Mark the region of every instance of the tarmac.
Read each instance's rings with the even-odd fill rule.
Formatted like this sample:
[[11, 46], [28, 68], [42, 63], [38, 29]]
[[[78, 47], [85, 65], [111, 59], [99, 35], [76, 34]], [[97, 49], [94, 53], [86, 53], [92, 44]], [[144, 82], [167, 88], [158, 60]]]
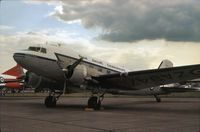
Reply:
[[87, 101], [87, 98], [61, 97], [57, 104], [57, 108], [46, 108], [43, 103], [44, 101], [44, 97], [0, 97], [0, 124], [1, 132], [200, 132], [200, 98], [163, 98], [161, 103], [156, 103], [154, 98], [105, 98], [102, 104], [102, 109], [99, 111], [85, 110]]

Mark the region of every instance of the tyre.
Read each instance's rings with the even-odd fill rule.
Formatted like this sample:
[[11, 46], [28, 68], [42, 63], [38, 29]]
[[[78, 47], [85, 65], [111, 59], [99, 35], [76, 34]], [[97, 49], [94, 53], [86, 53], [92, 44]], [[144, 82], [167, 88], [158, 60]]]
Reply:
[[45, 105], [47, 108], [51, 108], [56, 106], [56, 98], [53, 96], [47, 96], [45, 99]]

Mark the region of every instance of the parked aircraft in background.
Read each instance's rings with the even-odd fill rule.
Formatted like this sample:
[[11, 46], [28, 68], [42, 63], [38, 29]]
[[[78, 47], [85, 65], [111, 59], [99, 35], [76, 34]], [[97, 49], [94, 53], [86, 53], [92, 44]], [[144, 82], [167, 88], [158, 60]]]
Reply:
[[23, 89], [24, 85], [23, 79], [24, 77], [24, 73], [22, 67], [18, 64], [12, 68], [8, 70], [1, 74], [5, 75], [9, 75], [13, 77], [11, 78], [12, 77], [8, 78], [4, 78], [3, 76], [0, 76], [0, 86], [1, 90], [3, 88], [15, 89], [18, 90]]
[[[92, 95], [88, 101], [88, 108], [100, 109], [103, 98], [105, 93], [119, 94], [132, 95], [154, 95], [159, 103], [160, 99], [158, 95], [163, 94], [169, 93], [169, 89], [178, 87], [166, 87], [166, 84], [179, 83], [184, 81], [193, 79], [200, 78], [200, 64], [176, 67], [173, 67], [173, 64], [168, 60], [162, 61], [158, 69], [154, 69], [138, 71], [131, 71], [122, 67], [116, 66], [106, 62], [77, 53], [70, 49], [63, 46], [58, 46], [44, 45], [42, 46], [30, 46], [28, 49], [17, 52], [13, 56], [15, 61], [28, 71], [26, 74], [25, 81], [26, 84], [36, 89], [49, 88], [51, 92], [49, 94], [45, 99], [45, 103], [46, 107], [52, 107], [56, 106], [57, 101], [61, 95], [70, 89], [70, 86], [77, 86], [84, 89], [85, 88], [91, 90]], [[198, 89], [191, 89], [187, 91], [195, 91]]]

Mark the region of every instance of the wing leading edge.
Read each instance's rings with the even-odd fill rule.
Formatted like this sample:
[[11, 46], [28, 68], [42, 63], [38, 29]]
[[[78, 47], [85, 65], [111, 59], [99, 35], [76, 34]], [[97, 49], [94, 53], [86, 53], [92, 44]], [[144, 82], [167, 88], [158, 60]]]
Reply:
[[166, 84], [182, 82], [183, 81], [190, 80], [198, 78], [200, 78], [200, 64], [196, 64], [198, 65], [191, 65], [178, 67], [174, 67], [161, 69], [155, 69], [139, 71], [135, 71], [126, 73], [117, 73], [113, 74], [101, 75], [97, 77], [93, 77], [93, 79], [97, 80], [104, 88], [126, 89], [141, 89], [151, 87], [153, 87]]

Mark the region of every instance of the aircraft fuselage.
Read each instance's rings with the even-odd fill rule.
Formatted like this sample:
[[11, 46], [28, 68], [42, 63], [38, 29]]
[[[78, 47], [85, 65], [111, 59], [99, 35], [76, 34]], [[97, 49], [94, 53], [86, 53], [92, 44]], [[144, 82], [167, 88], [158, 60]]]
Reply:
[[[29, 48], [30, 49], [17, 52], [13, 56], [16, 62], [21, 65], [25, 69], [38, 75], [58, 81], [63, 82], [64, 78], [62, 69], [59, 67], [56, 56], [55, 54], [59, 54], [64, 56], [68, 58], [68, 62], [67, 60], [68, 65], [70, 65], [81, 57], [83, 57], [84, 58], [80, 65], [75, 69], [79, 72], [75, 72], [77, 73], [70, 79], [75, 82], [78, 81], [75, 79], [79, 79], [80, 74], [84, 74], [86, 76], [85, 77], [101, 75], [102, 74], [106, 74], [120, 72], [124, 72], [128, 71], [126, 69], [103, 62], [103, 61], [88, 57], [82, 55], [72, 51], [67, 48], [60, 46], [62, 47], [56, 46], [41, 46], [37, 47], [33, 47], [39, 49], [34, 49], [29, 47]], [[44, 53], [44, 50], [41, 49], [46, 49]], [[85, 72], [86, 73], [81, 73], [84, 72]]]

